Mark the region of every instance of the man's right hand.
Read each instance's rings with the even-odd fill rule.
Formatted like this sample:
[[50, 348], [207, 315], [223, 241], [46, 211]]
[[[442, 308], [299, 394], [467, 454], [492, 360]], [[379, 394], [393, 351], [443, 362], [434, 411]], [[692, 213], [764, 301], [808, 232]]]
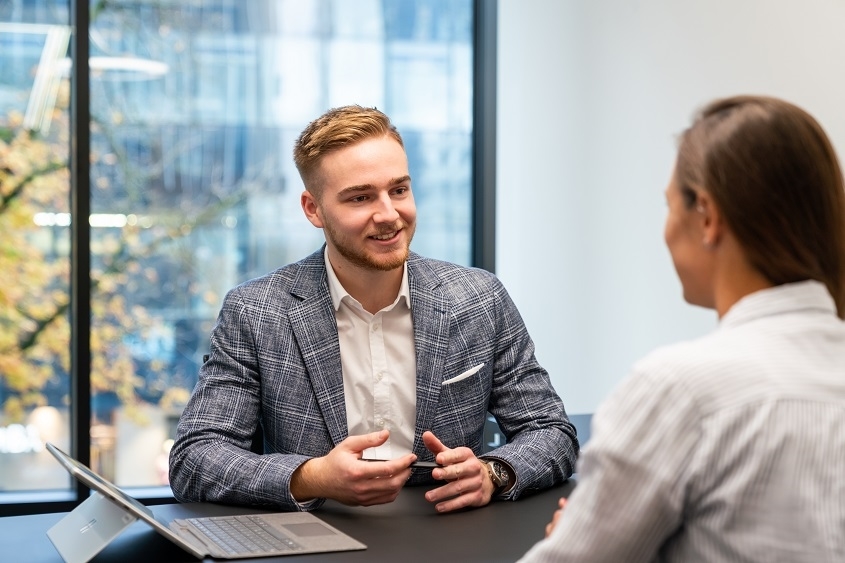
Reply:
[[311, 459], [302, 464], [293, 474], [291, 480], [291, 494], [299, 502], [306, 502], [315, 498], [329, 498], [351, 506], [368, 506], [393, 502], [411, 474], [410, 464], [417, 460], [416, 454], [409, 454], [393, 460], [378, 462], [366, 462], [361, 460], [363, 452], [369, 448], [380, 446], [389, 438], [389, 430], [358, 436], [350, 436], [336, 446], [325, 456]]

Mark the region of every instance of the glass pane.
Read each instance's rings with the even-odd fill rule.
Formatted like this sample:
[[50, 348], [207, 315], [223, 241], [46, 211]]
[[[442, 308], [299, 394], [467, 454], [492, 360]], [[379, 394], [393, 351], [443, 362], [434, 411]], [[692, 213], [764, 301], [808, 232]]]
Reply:
[[0, 503], [19, 500], [15, 493], [69, 488], [69, 476], [44, 448], [45, 440], [69, 450], [70, 431], [68, 410], [70, 354], [69, 302], [70, 244], [69, 186], [68, 49], [70, 34], [67, 5], [60, 2], [25, 2], [0, 5]]
[[329, 107], [353, 103], [381, 108], [393, 118], [405, 138], [420, 219], [413, 250], [431, 256], [468, 265], [471, 256], [472, 0], [289, 0], [127, 1], [99, 3], [102, 9], [92, 11], [91, 44], [92, 179], [92, 466], [124, 487], [166, 486], [167, 451], [182, 407], [192, 388], [224, 293], [236, 284], [306, 256], [322, 245], [322, 233], [306, 222], [298, 201], [303, 188], [291, 158], [292, 144], [303, 127]]

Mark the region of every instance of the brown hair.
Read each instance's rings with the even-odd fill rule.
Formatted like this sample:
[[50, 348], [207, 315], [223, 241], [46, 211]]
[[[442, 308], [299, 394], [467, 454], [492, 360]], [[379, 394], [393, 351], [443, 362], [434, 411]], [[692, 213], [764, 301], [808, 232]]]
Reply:
[[750, 264], [775, 285], [812, 279], [824, 283], [835, 300], [839, 317], [845, 319], [845, 191], [841, 169], [830, 141], [817, 121], [805, 111], [785, 101], [768, 97], [741, 96], [713, 101], [697, 114], [692, 126], [681, 135], [676, 167], [676, 175], [686, 206], [693, 207], [699, 190], [708, 192], [724, 216], [726, 222], [742, 246]]
[[[320, 188], [315, 185], [314, 173], [323, 157], [332, 152], [369, 138], [389, 136], [404, 147], [401, 136], [396, 128], [384, 113], [375, 108], [366, 108], [359, 105], [349, 105], [331, 109], [313, 121], [304, 129], [295, 142], [293, 153], [294, 162], [307, 189], [313, 193], [315, 189], [319, 192]], [[318, 198], [320, 193], [314, 193]]]

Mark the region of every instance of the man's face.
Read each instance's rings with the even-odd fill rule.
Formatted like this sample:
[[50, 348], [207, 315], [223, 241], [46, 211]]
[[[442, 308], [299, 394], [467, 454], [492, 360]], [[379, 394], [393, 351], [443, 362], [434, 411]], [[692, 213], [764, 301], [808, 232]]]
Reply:
[[319, 198], [307, 191], [303, 193], [301, 203], [310, 222], [317, 227], [323, 228], [333, 266], [338, 267], [335, 261], [342, 260], [360, 268], [387, 271], [402, 267], [408, 256], [409, 248], [415, 229], [416, 213], [405, 151], [396, 140], [386, 136], [367, 139], [329, 154], [322, 159], [313, 177], [319, 188]]

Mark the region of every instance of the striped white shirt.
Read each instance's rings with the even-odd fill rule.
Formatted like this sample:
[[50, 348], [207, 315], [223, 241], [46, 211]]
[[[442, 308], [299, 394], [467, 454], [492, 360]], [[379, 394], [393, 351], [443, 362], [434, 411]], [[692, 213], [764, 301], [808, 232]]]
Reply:
[[833, 301], [822, 283], [806, 281], [759, 291], [743, 298], [723, 317], [717, 330], [701, 339], [662, 348], [646, 357], [600, 407], [593, 418], [592, 436], [579, 461], [578, 483], [552, 536], [536, 544], [521, 561], [634, 562], [845, 562], [845, 323], [837, 317]]

